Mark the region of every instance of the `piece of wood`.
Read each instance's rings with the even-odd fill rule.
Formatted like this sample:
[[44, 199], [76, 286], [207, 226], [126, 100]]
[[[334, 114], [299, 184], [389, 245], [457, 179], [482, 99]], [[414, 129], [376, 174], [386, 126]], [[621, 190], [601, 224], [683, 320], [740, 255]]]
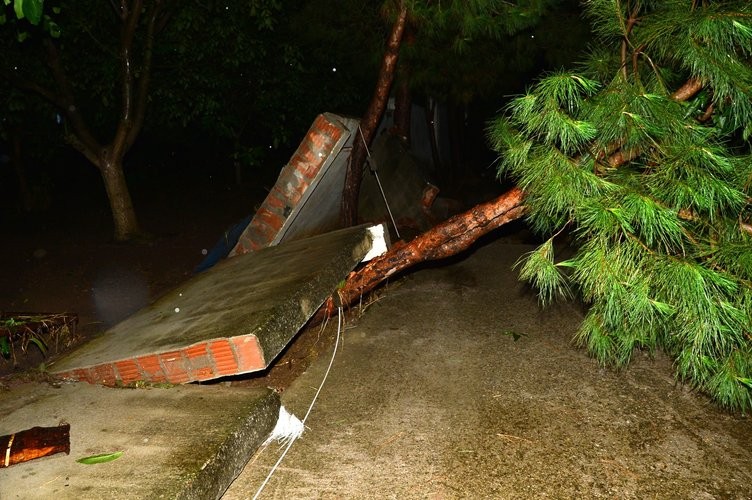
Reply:
[[407, 8], [405, 0], [400, 0], [399, 9], [388, 40], [377, 82], [373, 96], [365, 113], [360, 122], [360, 126], [353, 140], [353, 146], [347, 168], [341, 203], [341, 220], [343, 227], [355, 226], [358, 220], [357, 213], [359, 196], [364, 166], [368, 155], [368, 147], [372, 142], [388, 102], [391, 87], [394, 80], [398, 57], [403, 35], [407, 21]]
[[524, 215], [525, 209], [523, 204], [524, 194], [520, 188], [515, 187], [493, 200], [476, 206], [465, 212], [454, 216], [420, 235], [408, 243], [400, 242], [382, 255], [371, 260], [366, 265], [350, 274], [342, 287], [337, 292], [336, 297], [330, 297], [313, 318], [312, 323], [319, 323], [326, 317], [331, 316], [339, 305], [345, 307], [353, 303], [388, 278], [403, 270], [421, 262], [442, 259], [455, 255], [469, 248], [478, 238], [507, 223], [518, 219]]
[[12, 434], [0, 437], [0, 469], [16, 464], [59, 453], [70, 454], [70, 424], [64, 424], [54, 427], [35, 427]]

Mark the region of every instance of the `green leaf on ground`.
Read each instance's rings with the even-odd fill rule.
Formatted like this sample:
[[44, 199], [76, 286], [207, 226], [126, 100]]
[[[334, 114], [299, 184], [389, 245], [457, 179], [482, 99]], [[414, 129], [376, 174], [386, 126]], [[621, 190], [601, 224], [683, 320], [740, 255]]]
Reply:
[[96, 464], [108, 462], [113, 461], [121, 457], [125, 452], [119, 451], [117, 452], [94, 455], [82, 458], [75, 460], [79, 463], [86, 464]]

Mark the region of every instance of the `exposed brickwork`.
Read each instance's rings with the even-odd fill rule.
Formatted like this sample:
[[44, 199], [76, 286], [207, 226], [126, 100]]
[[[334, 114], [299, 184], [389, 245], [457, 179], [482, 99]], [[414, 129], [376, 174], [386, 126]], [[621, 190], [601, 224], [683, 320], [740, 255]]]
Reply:
[[135, 360], [129, 359], [130, 360], [125, 360], [114, 363], [116, 371], [116, 377], [124, 384], [129, 384], [138, 380], [144, 379]]
[[347, 131], [342, 125], [331, 121], [327, 115], [322, 114], [317, 117], [305, 137], [287, 165], [283, 168], [275, 185], [228, 256], [243, 254], [269, 246], [284, 225], [293, 208], [299, 203], [307, 189], [314, 180], [340, 140]]
[[107, 386], [128, 385], [141, 380], [154, 383], [166, 382], [176, 384], [213, 379], [224, 376], [257, 371], [266, 368], [266, 361], [257, 338], [253, 335], [246, 335], [225, 339], [214, 339], [176, 350], [142, 356], [131, 359], [120, 360], [85, 368], [80, 368], [56, 374], [66, 379], [81, 381]]

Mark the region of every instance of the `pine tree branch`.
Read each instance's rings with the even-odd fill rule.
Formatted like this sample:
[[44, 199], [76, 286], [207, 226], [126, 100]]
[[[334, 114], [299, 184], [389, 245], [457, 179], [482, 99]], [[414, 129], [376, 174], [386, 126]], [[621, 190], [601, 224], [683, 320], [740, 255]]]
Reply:
[[362, 180], [363, 170], [367, 155], [367, 148], [372, 141], [387, 103], [390, 89], [393, 81], [401, 43], [407, 20], [407, 11], [406, 0], [400, 0], [397, 18], [394, 22], [387, 44], [374, 94], [370, 102], [369, 106], [360, 123], [360, 131], [354, 143], [346, 173], [346, 177], [342, 195], [341, 214], [342, 225], [346, 227], [354, 225], [357, 221], [357, 214], [358, 196]]
[[679, 102], [687, 101], [703, 89], [704, 84], [701, 79], [696, 77], [694, 77], [689, 79], [679, 88], [671, 94], [671, 98], [676, 101]]
[[[524, 192], [519, 188], [515, 187], [493, 200], [476, 206], [465, 212], [454, 216], [423, 233], [408, 243], [402, 242], [397, 243], [386, 253], [372, 260], [349, 276], [344, 285], [337, 293], [337, 299], [341, 305], [348, 306], [390, 277], [403, 270], [422, 262], [446, 258], [465, 250], [480, 237], [507, 223], [521, 218], [527, 210], [523, 204]], [[320, 322], [335, 310], [335, 298], [330, 298], [318, 312], [312, 321], [314, 323]]]
[[[697, 78], [691, 78], [684, 83], [681, 87], [671, 94], [670, 98], [678, 102], [686, 101], [694, 96], [703, 88], [703, 84], [701, 80]], [[619, 146], [608, 156], [607, 163], [610, 168], [617, 168], [623, 165], [641, 155], [644, 152], [636, 148], [631, 149], [625, 153], [623, 146]]]

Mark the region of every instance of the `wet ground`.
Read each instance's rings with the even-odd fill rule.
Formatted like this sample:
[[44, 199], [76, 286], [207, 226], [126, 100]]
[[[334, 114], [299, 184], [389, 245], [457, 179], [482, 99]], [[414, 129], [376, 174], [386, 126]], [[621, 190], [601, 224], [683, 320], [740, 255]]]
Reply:
[[[582, 315], [575, 305], [562, 304], [545, 310], [538, 309], [535, 297], [517, 280], [510, 267], [528, 246], [495, 241], [452, 265], [421, 270], [387, 287], [380, 298], [346, 328], [332, 370], [307, 422], [305, 435], [293, 445], [259, 498], [739, 498], [752, 498], [752, 419], [719, 411], [704, 397], [674, 383], [669, 359], [639, 354], [626, 372], [618, 373], [605, 369], [569, 343]], [[258, 453], [224, 496], [225, 500], [252, 498], [283, 450], [275, 444]], [[283, 405], [302, 419], [322, 379], [330, 356], [324, 354], [282, 394]]]

